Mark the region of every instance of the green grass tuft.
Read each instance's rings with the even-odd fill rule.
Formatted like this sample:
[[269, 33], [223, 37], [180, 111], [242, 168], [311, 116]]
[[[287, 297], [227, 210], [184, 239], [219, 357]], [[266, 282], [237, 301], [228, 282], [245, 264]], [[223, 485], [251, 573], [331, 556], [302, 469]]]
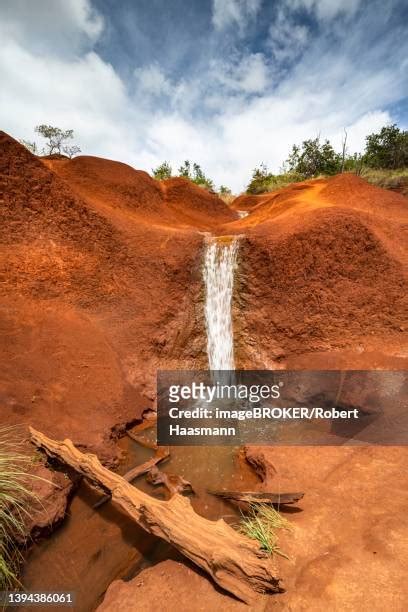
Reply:
[[19, 434], [19, 429], [15, 427], [0, 427], [0, 590], [6, 590], [18, 585], [17, 572], [22, 557], [16, 542], [16, 537], [25, 537], [25, 518], [28, 514], [33, 501], [37, 501], [36, 497], [29, 487], [29, 480], [34, 477], [29, 474], [30, 466], [32, 466], [32, 458], [25, 451], [24, 442]]
[[276, 531], [280, 529], [293, 530], [290, 522], [286, 519], [270, 505], [264, 504], [252, 504], [248, 515], [243, 515], [239, 525], [239, 531], [243, 534], [250, 538], [258, 541], [261, 549], [269, 553], [270, 555], [277, 554], [288, 559], [290, 558], [279, 548]]

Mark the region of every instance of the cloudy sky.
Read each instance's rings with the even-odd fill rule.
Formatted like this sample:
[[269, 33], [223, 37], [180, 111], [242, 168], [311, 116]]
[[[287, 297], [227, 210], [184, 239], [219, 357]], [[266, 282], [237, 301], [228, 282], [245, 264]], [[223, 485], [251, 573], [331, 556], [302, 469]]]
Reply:
[[148, 171], [165, 159], [176, 169], [186, 158], [198, 162], [217, 185], [226, 184], [238, 192], [247, 183], [253, 168], [264, 161], [272, 171], [278, 171], [292, 144], [320, 134], [339, 146], [344, 126], [348, 131], [350, 152], [362, 150], [365, 135], [392, 121], [408, 128], [408, 4], [401, 0], [0, 0], [0, 128], [17, 138], [34, 139], [33, 127], [41, 122], [74, 129], [83, 153], [117, 159]]

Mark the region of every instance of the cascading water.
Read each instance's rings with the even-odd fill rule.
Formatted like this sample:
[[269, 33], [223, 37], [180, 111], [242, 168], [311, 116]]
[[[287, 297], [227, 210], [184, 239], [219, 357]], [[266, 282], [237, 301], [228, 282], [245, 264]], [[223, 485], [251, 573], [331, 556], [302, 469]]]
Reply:
[[207, 350], [210, 370], [234, 370], [233, 334], [232, 315], [231, 310], [235, 267], [238, 247], [238, 238], [209, 238], [206, 247], [203, 275], [206, 289], [205, 314], [207, 337]]

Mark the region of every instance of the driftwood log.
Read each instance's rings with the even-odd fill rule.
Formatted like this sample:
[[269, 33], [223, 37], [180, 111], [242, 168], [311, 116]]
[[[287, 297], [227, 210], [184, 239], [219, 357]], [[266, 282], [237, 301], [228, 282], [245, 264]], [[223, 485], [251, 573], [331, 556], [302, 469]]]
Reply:
[[300, 492], [292, 493], [279, 493], [257, 492], [247, 492], [229, 491], [208, 489], [208, 492], [213, 495], [235, 503], [241, 507], [245, 504], [249, 506], [252, 504], [261, 504], [278, 505], [276, 506], [291, 504], [295, 503], [304, 497], [304, 493]]
[[122, 508], [136, 523], [148, 532], [168, 542], [194, 563], [208, 573], [218, 585], [249, 605], [255, 598], [257, 593], [276, 592], [281, 591], [272, 558], [260, 549], [258, 543], [237, 532], [222, 520], [210, 521], [195, 513], [188, 498], [176, 494], [168, 501], [158, 500], [142, 492], [118, 475], [101, 465], [96, 455], [81, 453], [69, 439], [62, 441], [56, 441], [30, 427], [31, 440], [38, 448], [42, 448], [50, 456], [64, 462], [111, 494], [112, 501]]

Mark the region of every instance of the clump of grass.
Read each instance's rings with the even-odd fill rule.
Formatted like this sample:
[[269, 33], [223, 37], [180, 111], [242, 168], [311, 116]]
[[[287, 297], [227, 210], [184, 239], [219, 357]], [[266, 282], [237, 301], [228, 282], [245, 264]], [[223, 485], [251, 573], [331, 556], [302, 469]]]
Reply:
[[18, 427], [0, 427], [0, 590], [6, 590], [18, 585], [17, 573], [21, 560], [21, 554], [16, 543], [16, 538], [24, 539], [25, 533], [25, 518], [29, 513], [30, 507], [33, 501], [37, 501], [36, 497], [29, 487], [30, 476], [29, 471], [32, 464], [32, 458], [24, 450], [24, 442], [19, 434]]
[[239, 525], [239, 531], [243, 534], [250, 538], [258, 541], [261, 549], [269, 553], [270, 555], [277, 554], [288, 559], [290, 559], [279, 547], [276, 531], [280, 529], [292, 530], [291, 524], [277, 511], [273, 507], [266, 504], [251, 504], [249, 514], [243, 515]]
[[394, 169], [378, 169], [364, 168], [361, 174], [362, 178], [366, 179], [370, 183], [383, 188], [398, 191], [408, 197], [408, 168]]

